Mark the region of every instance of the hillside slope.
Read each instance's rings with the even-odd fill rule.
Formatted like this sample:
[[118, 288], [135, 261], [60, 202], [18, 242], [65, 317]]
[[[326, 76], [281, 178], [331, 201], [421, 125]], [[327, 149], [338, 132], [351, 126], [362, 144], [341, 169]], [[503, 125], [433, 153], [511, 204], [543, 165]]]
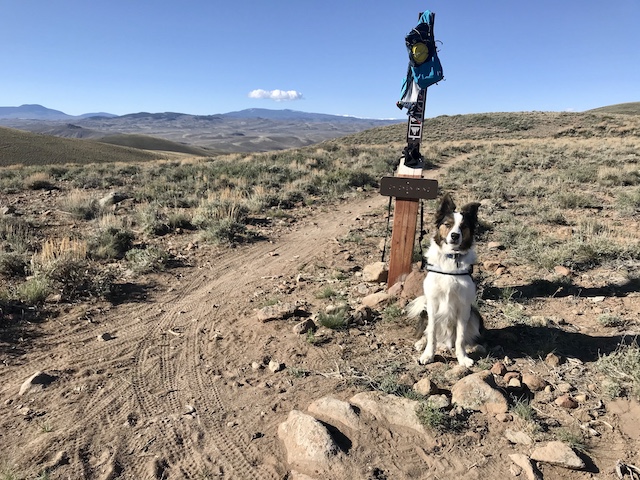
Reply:
[[31, 166], [38, 165], [109, 163], [116, 162], [146, 162], [166, 158], [163, 154], [123, 146], [100, 143], [96, 141], [54, 137], [55, 136], [37, 134], [9, 128], [0, 127], [0, 166], [19, 165]]

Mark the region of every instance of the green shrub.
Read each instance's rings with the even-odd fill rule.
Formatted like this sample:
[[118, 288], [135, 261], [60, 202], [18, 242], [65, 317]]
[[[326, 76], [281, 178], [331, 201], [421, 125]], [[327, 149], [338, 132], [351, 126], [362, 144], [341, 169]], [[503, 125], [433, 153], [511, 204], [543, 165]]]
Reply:
[[119, 259], [123, 258], [127, 251], [132, 248], [135, 236], [131, 231], [114, 227], [108, 227], [98, 231], [97, 235], [91, 239], [88, 244], [88, 248], [89, 256], [93, 259]]
[[126, 252], [125, 257], [132, 270], [137, 273], [148, 273], [156, 271], [162, 271], [166, 269], [169, 261], [169, 254], [165, 251], [153, 246], [145, 249], [134, 248]]

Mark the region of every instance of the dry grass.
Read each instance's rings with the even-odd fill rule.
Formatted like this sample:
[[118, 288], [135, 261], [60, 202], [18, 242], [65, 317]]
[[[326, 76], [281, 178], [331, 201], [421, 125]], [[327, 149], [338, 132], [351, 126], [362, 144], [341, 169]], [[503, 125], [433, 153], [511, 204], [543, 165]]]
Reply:
[[[3, 256], [3, 277], [20, 282], [23, 258], [33, 257], [32, 265], [42, 265], [68, 255], [76, 261], [89, 261], [98, 271], [114, 260], [123, 266], [139, 263], [138, 272], [150, 269], [146, 265], [168, 264], [161, 250], [135, 247], [135, 253], [126, 254], [138, 242], [150, 242], [173, 233], [197, 228], [200, 241], [224, 244], [235, 244], [260, 239], [260, 231], [252, 225], [289, 217], [296, 207], [330, 203], [362, 192], [377, 190], [379, 177], [389, 174], [403, 147], [406, 126], [401, 124], [378, 128], [301, 149], [255, 154], [232, 154], [208, 158], [147, 161], [159, 155], [79, 141], [70, 142], [2, 128], [0, 137], [12, 140], [10, 152], [3, 149], [3, 161], [23, 165], [4, 168], [0, 182], [6, 198], [39, 188], [55, 189], [56, 206], [84, 233], [84, 242], [67, 238], [54, 226], [47, 227], [47, 219], [34, 216], [0, 218], [0, 238], [11, 257]], [[440, 182], [442, 190], [454, 191], [459, 202], [482, 200], [483, 236], [504, 243], [510, 263], [536, 268], [541, 278], [559, 264], [583, 272], [605, 265], [629, 268], [640, 262], [640, 246], [636, 238], [629, 241], [628, 231], [637, 229], [640, 206], [639, 140], [640, 117], [627, 115], [526, 112], [444, 116], [426, 120], [423, 153], [429, 165], [456, 160]], [[132, 201], [127, 209], [98, 207], [97, 199], [112, 190], [127, 192]], [[502, 313], [514, 323], [528, 322], [508, 301]], [[62, 164], [62, 156], [74, 162], [79, 154], [84, 165]], [[358, 233], [351, 240], [362, 242], [363, 236]]]

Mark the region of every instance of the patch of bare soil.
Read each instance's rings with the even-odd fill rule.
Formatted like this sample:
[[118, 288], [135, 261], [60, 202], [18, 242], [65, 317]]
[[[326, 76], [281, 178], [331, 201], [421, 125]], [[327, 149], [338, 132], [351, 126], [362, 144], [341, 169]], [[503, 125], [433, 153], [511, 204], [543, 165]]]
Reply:
[[[328, 395], [346, 401], [359, 392], [379, 386], [382, 376], [391, 372], [407, 387], [428, 375], [447, 396], [456, 378], [446, 374], [457, 364], [451, 356], [432, 366], [417, 365], [412, 326], [401, 316], [385, 317], [385, 306], [377, 307], [378, 316], [336, 331], [321, 326], [313, 335], [296, 333], [294, 325], [325, 310], [327, 306], [347, 302], [354, 310], [366, 295], [384, 289], [384, 284], [363, 282], [361, 267], [379, 260], [381, 237], [367, 234], [384, 230], [386, 198], [375, 195], [326, 208], [312, 208], [268, 233], [270, 240], [232, 249], [192, 245], [187, 235], [172, 237], [172, 248], [184, 257], [184, 266], [148, 278], [148, 289], [133, 291], [119, 303], [69, 307], [57, 316], [37, 324], [22, 323], [19, 329], [5, 333], [0, 349], [0, 460], [13, 472], [30, 479], [47, 470], [49, 478], [80, 479], [295, 479], [277, 431], [293, 409], [305, 412], [312, 402]], [[363, 416], [369, 423], [365, 433], [347, 430], [343, 444], [346, 472], [353, 479], [478, 479], [527, 478], [510, 459], [510, 453], [530, 454], [535, 445], [515, 444], [506, 438], [506, 430], [522, 431], [541, 444], [558, 428], [585, 433], [587, 466], [582, 472], [540, 463], [544, 479], [614, 478], [617, 460], [640, 466], [640, 406], [632, 399], [609, 400], [604, 396], [594, 364], [599, 354], [610, 353], [631, 331], [604, 327], [595, 320], [606, 311], [638, 317], [638, 294], [614, 282], [614, 272], [599, 272], [597, 278], [575, 278], [574, 284], [585, 283], [581, 293], [565, 291], [558, 285], [532, 285], [524, 267], [506, 265], [506, 270], [480, 268], [483, 313], [488, 326], [488, 348], [495, 358], [487, 365], [473, 365], [474, 372], [491, 367], [494, 359], [504, 359], [508, 370], [539, 375], [551, 387], [532, 394], [508, 386], [504, 376], [496, 375], [498, 385], [513, 394], [512, 401], [528, 396], [540, 429], [536, 432], [514, 412], [502, 416], [470, 411], [461, 430], [421, 432]], [[524, 308], [541, 320], [539, 325], [507, 324], [494, 307], [505, 285], [528, 299]], [[256, 312], [274, 301], [298, 303], [298, 313], [283, 319], [259, 322]], [[46, 371], [54, 380], [19, 395], [22, 383], [38, 371]], [[480, 260], [506, 263], [503, 252], [479, 243]], [[559, 406], [555, 401], [563, 389], [578, 401], [576, 409]], [[561, 364], [539, 357], [555, 351]], [[318, 294], [334, 288], [334, 297]]]

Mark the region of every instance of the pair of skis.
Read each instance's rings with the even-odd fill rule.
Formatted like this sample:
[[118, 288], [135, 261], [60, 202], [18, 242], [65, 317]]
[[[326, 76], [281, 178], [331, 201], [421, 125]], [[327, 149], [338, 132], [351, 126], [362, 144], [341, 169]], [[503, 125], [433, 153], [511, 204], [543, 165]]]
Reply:
[[395, 198], [394, 218], [390, 249], [388, 280], [389, 288], [402, 279], [402, 277], [411, 272], [416, 229], [416, 223], [421, 199], [433, 199], [437, 197], [438, 181], [422, 178], [422, 171], [425, 165], [420, 150], [422, 136], [427, 88], [420, 90], [417, 101], [410, 110], [407, 127], [407, 143], [394, 176], [382, 177], [380, 184], [380, 194]]

